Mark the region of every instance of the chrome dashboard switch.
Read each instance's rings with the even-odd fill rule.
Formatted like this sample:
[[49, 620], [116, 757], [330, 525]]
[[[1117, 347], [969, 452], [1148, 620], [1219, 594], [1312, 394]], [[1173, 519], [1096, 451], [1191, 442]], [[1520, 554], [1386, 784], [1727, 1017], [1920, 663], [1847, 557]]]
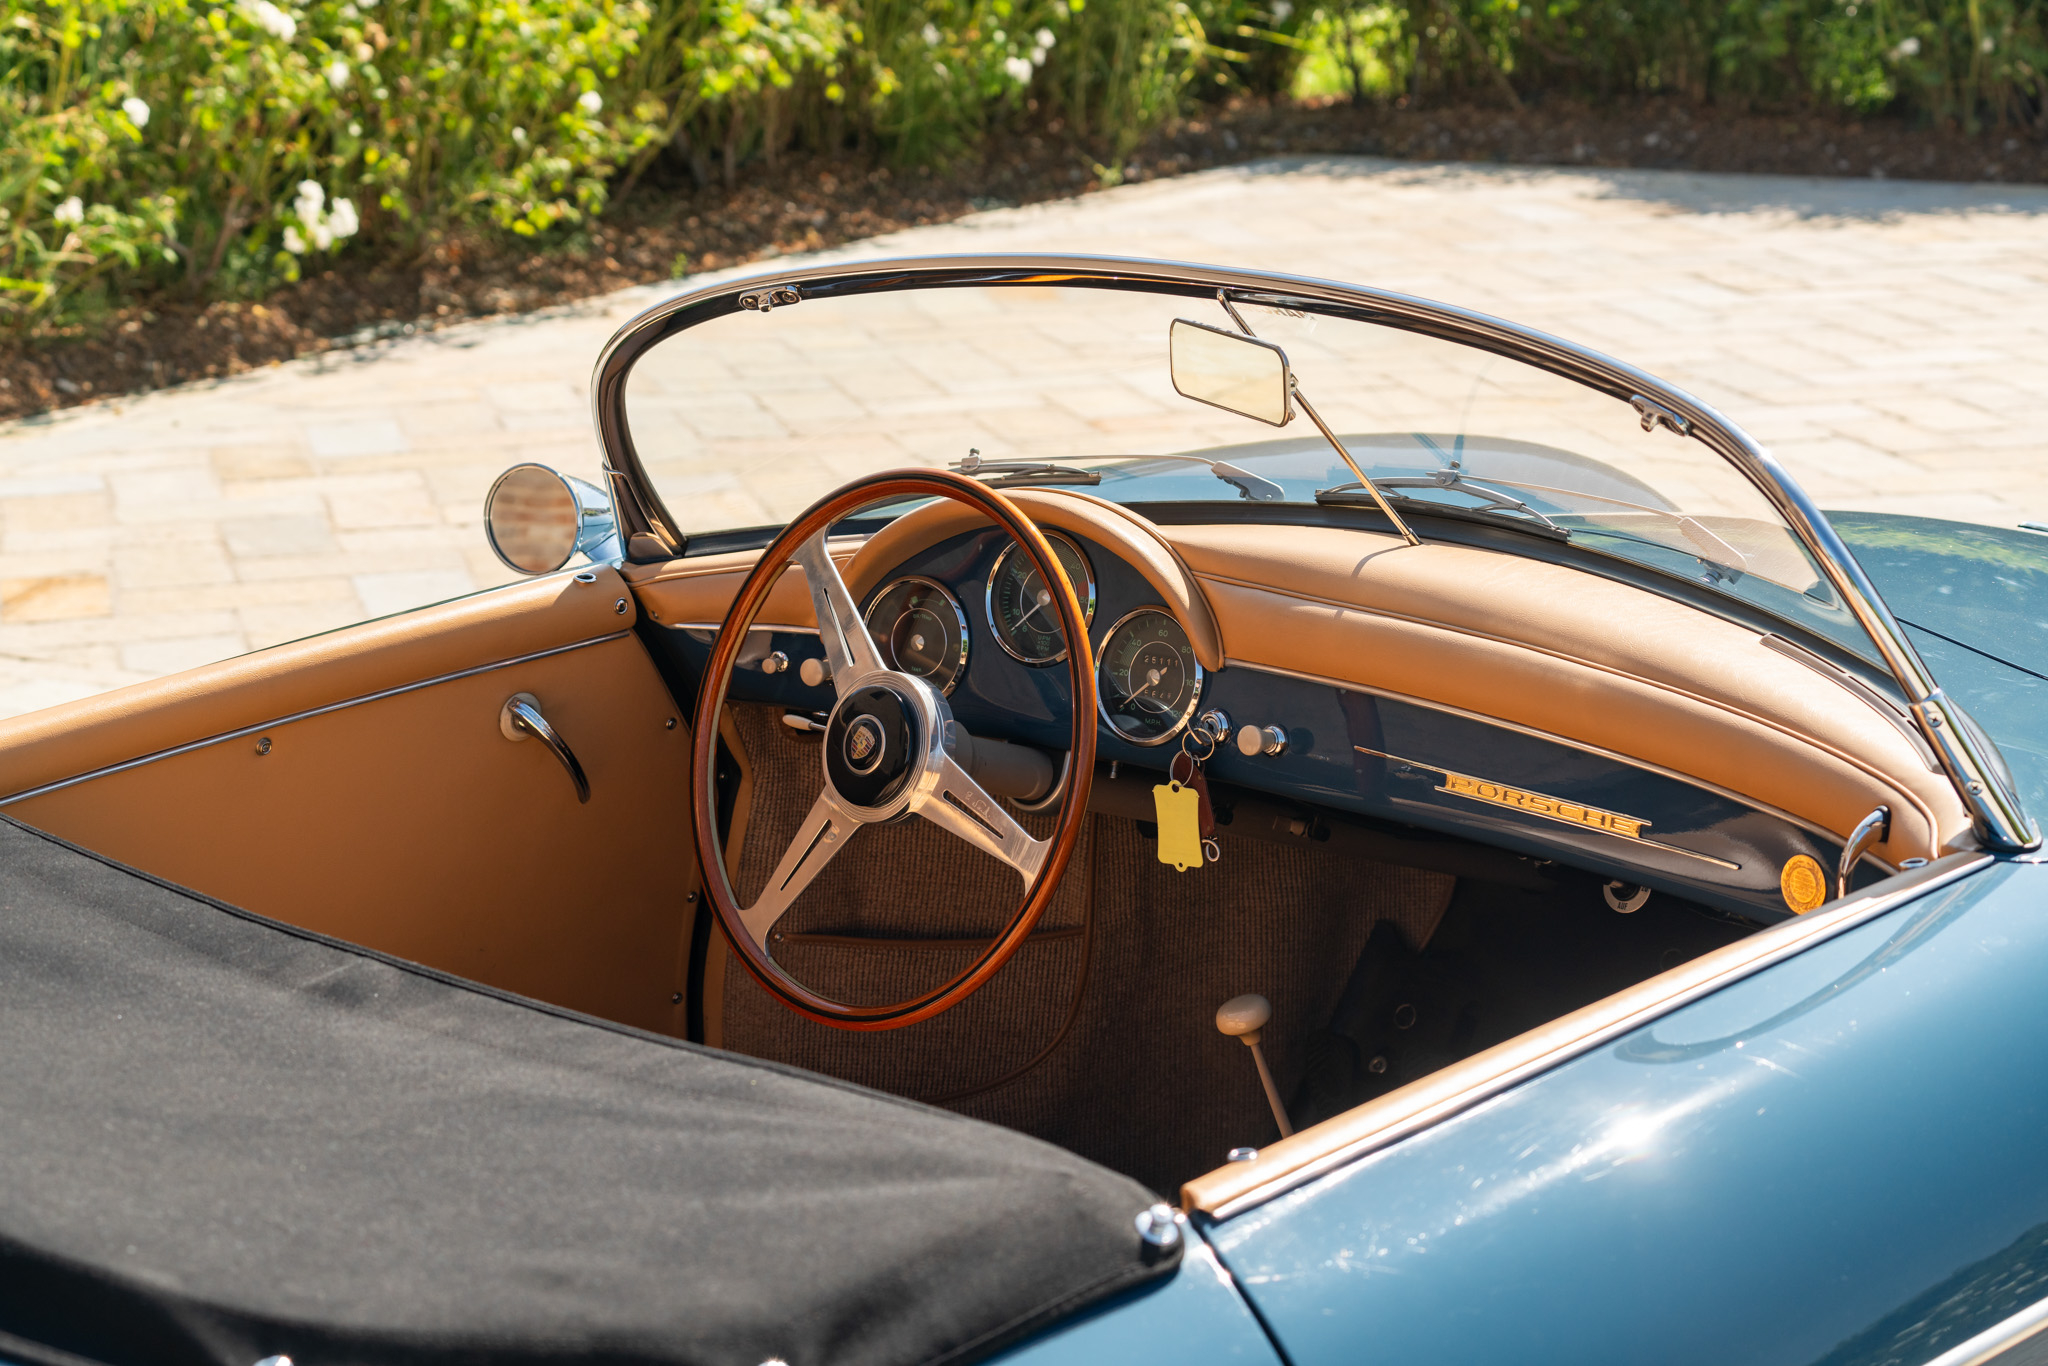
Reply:
[[1236, 746], [1240, 753], [1247, 757], [1269, 756], [1284, 753], [1289, 740], [1286, 731], [1277, 725], [1261, 727], [1247, 723], [1236, 732]]

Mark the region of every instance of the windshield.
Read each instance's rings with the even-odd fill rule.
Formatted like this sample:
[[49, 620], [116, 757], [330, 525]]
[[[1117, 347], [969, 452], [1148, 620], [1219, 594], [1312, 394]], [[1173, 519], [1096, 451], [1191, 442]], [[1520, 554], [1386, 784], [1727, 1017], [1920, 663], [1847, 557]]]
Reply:
[[[1250, 503], [1268, 510], [1349, 508], [1375, 518], [1382, 502], [1424, 541], [1479, 521], [1526, 537], [1532, 554], [1548, 543], [1654, 570], [1762, 609], [1876, 662], [1876, 652], [1765, 496], [1704, 444], [1644, 424], [1630, 404], [1515, 360], [1452, 342], [1299, 308], [1091, 288], [957, 286], [827, 298], [719, 318], [677, 334], [640, 359], [626, 385], [626, 421], [648, 473], [685, 534], [779, 525], [849, 478], [906, 464], [957, 467], [1004, 487], [1062, 485], [1128, 505], [1216, 504], [1219, 520]], [[1234, 344], [1250, 367], [1216, 403], [1195, 398]], [[1202, 343], [1199, 375], [1180, 349], [1184, 338]], [[1285, 369], [1294, 400], [1270, 387]]]

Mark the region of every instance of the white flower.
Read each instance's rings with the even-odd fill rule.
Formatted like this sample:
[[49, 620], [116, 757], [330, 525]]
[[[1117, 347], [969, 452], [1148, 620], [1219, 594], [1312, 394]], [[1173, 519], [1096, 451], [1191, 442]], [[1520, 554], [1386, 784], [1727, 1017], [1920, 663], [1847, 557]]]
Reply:
[[527, 140], [528, 135], [526, 131], [523, 127], [515, 126], [511, 131], [512, 140], [519, 145], [524, 146]]
[[600, 94], [594, 90], [589, 90], [580, 95], [577, 101], [578, 106], [587, 114], [593, 116], [597, 115], [603, 108], [603, 100]]
[[921, 31], [921, 37], [928, 46], [937, 46], [941, 39], [941, 33], [934, 23], [926, 22]]
[[1056, 39], [1052, 31], [1047, 28], [1040, 28], [1034, 36], [1035, 46], [1042, 51], [1050, 49], [1055, 45]]
[[333, 89], [339, 91], [347, 85], [351, 77], [351, 72], [347, 62], [337, 57], [324, 68], [324, 75]]
[[360, 225], [357, 211], [351, 199], [336, 198], [328, 218], [328, 224], [337, 240], [355, 235]]
[[331, 230], [325, 223], [311, 226], [310, 232], [313, 245], [324, 252], [333, 245], [334, 236]]
[[84, 207], [81, 199], [74, 195], [61, 202], [51, 214], [56, 222], [69, 225], [76, 225], [82, 223], [84, 215]]
[[1890, 54], [1894, 60], [1901, 60], [1919, 55], [1921, 47], [1920, 40], [1916, 37], [1908, 37], [1896, 45], [1892, 50]]
[[360, 17], [357, 7], [352, 3], [345, 3], [339, 8], [339, 13], [342, 18], [352, 21]]
[[295, 38], [297, 22], [293, 17], [270, 0], [240, 0], [238, 7], [244, 17], [283, 42], [290, 43]]
[[1290, 0], [1276, 0], [1271, 9], [1272, 22], [1277, 25], [1286, 22], [1293, 12], [1294, 7]]
[[283, 233], [283, 245], [285, 250], [294, 255], [303, 255], [306, 249], [306, 243], [295, 226], [287, 225]]
[[1993, 36], [1986, 35], [1981, 40], [1980, 46], [1982, 52], [1988, 54], [1994, 51], [1995, 43]]
[[1033, 65], [1030, 60], [1014, 56], [1005, 60], [1004, 67], [1009, 76], [1019, 84], [1025, 84], [1030, 81], [1033, 71]]
[[310, 225], [319, 219], [325, 200], [324, 190], [317, 182], [306, 180], [299, 183], [295, 201], [296, 216]]
[[138, 130], [147, 126], [151, 115], [150, 106], [143, 100], [137, 97], [131, 96], [121, 101], [121, 108], [131, 122]]
[[351, 121], [347, 126], [348, 136], [355, 137], [360, 137], [362, 133], [362, 127], [359, 121]]
[[1047, 56], [1047, 48], [1034, 48], [1029, 59], [1031, 65], [1035, 67], [1042, 66]]

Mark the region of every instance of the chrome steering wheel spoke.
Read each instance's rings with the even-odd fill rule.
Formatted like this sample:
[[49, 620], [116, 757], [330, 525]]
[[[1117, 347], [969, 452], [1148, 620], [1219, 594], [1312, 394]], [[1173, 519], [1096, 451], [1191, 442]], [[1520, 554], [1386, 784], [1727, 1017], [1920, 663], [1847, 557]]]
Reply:
[[912, 798], [910, 809], [936, 825], [1003, 861], [1019, 873], [1028, 886], [1043, 865], [1052, 846], [1034, 838], [950, 756], [942, 756], [934, 767], [933, 779]]
[[841, 802], [828, 786], [810, 809], [754, 904], [740, 911], [741, 921], [754, 943], [765, 950], [768, 933], [862, 822]]
[[805, 572], [835, 692], [843, 691], [845, 683], [880, 671], [885, 667], [848, 588], [826, 548], [826, 531], [822, 530], [802, 543], [791, 557]]

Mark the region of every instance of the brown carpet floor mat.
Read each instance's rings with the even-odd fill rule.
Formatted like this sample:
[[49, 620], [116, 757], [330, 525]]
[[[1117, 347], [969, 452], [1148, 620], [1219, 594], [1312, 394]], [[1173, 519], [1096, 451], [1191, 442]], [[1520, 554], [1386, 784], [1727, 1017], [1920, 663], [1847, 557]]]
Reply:
[[[1226, 998], [1256, 990], [1274, 1004], [1264, 1046], [1283, 1096], [1301, 1081], [1310, 1037], [1327, 1022], [1375, 922], [1390, 920], [1420, 949], [1447, 907], [1456, 881], [1445, 874], [1333, 858], [1224, 834], [1219, 862], [1183, 873], [1157, 861], [1156, 845], [1132, 819], [1096, 816], [1040, 929], [1005, 969], [971, 999], [936, 1019], [895, 1031], [859, 1034], [810, 1023], [779, 1006], [736, 966], [725, 978], [724, 1046], [958, 1110], [1056, 1142], [1165, 1192], [1222, 1162], [1231, 1146], [1269, 1144], [1277, 1135], [1246, 1047], [1215, 1031], [1213, 1013]], [[803, 983], [842, 1000], [901, 999], [957, 973], [1014, 909], [1022, 883], [1006, 866], [916, 817], [900, 825], [862, 828], [778, 925], [770, 950]], [[736, 882], [742, 905], [751, 903], [822, 787], [819, 741], [782, 725], [778, 708], [733, 708], [751, 779], [752, 802]], [[1041, 838], [1051, 830], [1051, 814], [1019, 817]], [[1058, 1038], [1058, 1045], [1026, 1072], [1011, 1076]]]

